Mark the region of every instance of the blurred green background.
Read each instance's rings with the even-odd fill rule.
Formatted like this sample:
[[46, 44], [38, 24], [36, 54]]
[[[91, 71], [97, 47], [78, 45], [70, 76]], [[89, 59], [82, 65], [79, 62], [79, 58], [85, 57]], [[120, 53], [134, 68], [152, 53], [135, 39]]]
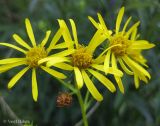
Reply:
[[[115, 94], [112, 94], [105, 89], [102, 90], [104, 98], [99, 107], [89, 119], [90, 126], [160, 126], [160, 1], [158, 0], [0, 0], [0, 41], [15, 43], [12, 38], [12, 34], [15, 33], [19, 34], [24, 40], [28, 40], [25, 28], [24, 20], [27, 16], [31, 21], [37, 42], [39, 42], [43, 39], [46, 30], [51, 29], [52, 31], [52, 36], [54, 35], [59, 26], [56, 20], [60, 18], [68, 21], [69, 18], [73, 18], [76, 23], [78, 31], [79, 40], [85, 44], [90, 40], [95, 31], [95, 29], [86, 17], [89, 15], [97, 18], [97, 12], [101, 13], [105, 19], [109, 28], [114, 30], [117, 13], [121, 6], [125, 6], [126, 8], [123, 24], [129, 16], [133, 16], [132, 23], [140, 20], [141, 24], [139, 28], [139, 32], [142, 39], [145, 39], [156, 44], [155, 48], [148, 51], [144, 51], [144, 56], [148, 59], [149, 71], [152, 77], [152, 78], [146, 86], [142, 81], [140, 87], [137, 91], [134, 86], [134, 82], [132, 77], [125, 76], [123, 80], [126, 91], [123, 96], [118, 89]], [[74, 126], [81, 118], [80, 108], [76, 97], [73, 97], [73, 103], [71, 107], [65, 108], [57, 108], [55, 103], [57, 94], [65, 89], [57, 80], [41, 71], [38, 74], [39, 99], [37, 103], [33, 103], [31, 92], [31, 75], [29, 71], [16, 85], [12, 90], [7, 90], [7, 84], [13, 75], [14, 76], [20, 68], [15, 68], [5, 73], [0, 75], [0, 93], [10, 107], [21, 120], [28, 120], [33, 123], [33, 125], [42, 125], [48, 124], [52, 126]], [[19, 54], [14, 50], [4, 47], [0, 47], [0, 58], [13, 57]], [[0, 122], [10, 118], [10, 114], [3, 110], [3, 105], [1, 102], [0, 107]], [[0, 126], [7, 125], [12, 125], [8, 124], [0, 123]]]

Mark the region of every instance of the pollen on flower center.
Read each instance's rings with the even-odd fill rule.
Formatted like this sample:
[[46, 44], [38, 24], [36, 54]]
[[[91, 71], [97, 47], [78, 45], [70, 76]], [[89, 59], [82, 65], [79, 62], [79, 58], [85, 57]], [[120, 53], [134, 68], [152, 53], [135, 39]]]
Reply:
[[123, 36], [119, 35], [115, 35], [111, 38], [110, 42], [110, 46], [118, 45], [120, 46], [116, 46], [111, 49], [112, 53], [113, 51], [115, 55], [118, 56], [122, 56], [126, 54], [127, 52], [127, 50], [130, 45], [130, 41], [126, 38]]
[[28, 51], [26, 55], [27, 63], [30, 67], [38, 67], [38, 61], [43, 58], [47, 57], [47, 53], [44, 47], [40, 46], [35, 46], [37, 47], [34, 47]]
[[93, 60], [92, 59], [92, 55], [90, 53], [86, 52], [86, 48], [84, 47], [80, 47], [80, 48], [76, 50], [74, 54], [72, 54], [72, 61], [73, 65], [81, 69], [83, 69], [87, 68], [91, 65]]

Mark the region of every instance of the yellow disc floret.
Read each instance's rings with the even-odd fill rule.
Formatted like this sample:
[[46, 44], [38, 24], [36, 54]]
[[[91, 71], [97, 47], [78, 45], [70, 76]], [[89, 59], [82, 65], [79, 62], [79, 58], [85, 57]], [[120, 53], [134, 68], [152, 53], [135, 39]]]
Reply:
[[83, 69], [87, 68], [91, 65], [93, 60], [92, 59], [92, 55], [90, 53], [86, 52], [86, 48], [88, 47], [79, 46], [81, 47], [77, 49], [73, 55], [72, 53], [72, 61], [73, 65], [81, 69]]
[[110, 40], [110, 46], [118, 45], [120, 46], [116, 46], [111, 49], [111, 50], [115, 55], [116, 56], [122, 56], [126, 54], [127, 52], [127, 50], [131, 43], [128, 39], [121, 35], [114, 35]]
[[43, 58], [47, 57], [47, 53], [44, 47], [40, 46], [37, 46], [32, 48], [27, 52], [26, 56], [27, 62], [27, 64], [31, 67], [38, 67], [38, 61]]

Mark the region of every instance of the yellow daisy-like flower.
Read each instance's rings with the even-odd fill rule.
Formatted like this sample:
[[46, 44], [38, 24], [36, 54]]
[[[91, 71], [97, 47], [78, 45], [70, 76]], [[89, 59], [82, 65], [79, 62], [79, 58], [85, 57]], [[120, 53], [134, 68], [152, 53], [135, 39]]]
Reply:
[[[112, 92], [115, 92], [116, 89], [112, 82], [104, 76], [101, 72], [104, 72], [103, 68], [103, 64], [99, 64], [103, 61], [95, 59], [93, 53], [96, 48], [99, 44], [99, 41], [103, 41], [104, 39], [104, 37], [99, 37], [101, 33], [100, 31], [97, 31], [91, 40], [89, 45], [87, 46], [83, 46], [79, 44], [77, 36], [77, 32], [75, 24], [73, 20], [71, 18], [70, 20], [74, 40], [73, 41], [69, 31], [69, 30], [64, 20], [59, 20], [60, 27], [63, 29], [63, 35], [65, 43], [65, 47], [64, 45], [63, 48], [67, 47], [69, 49], [67, 50], [74, 49], [75, 49], [74, 53], [72, 53], [68, 59], [70, 60], [70, 64], [67, 64], [72, 72], [73, 69], [75, 75], [75, 79], [78, 87], [79, 89], [82, 88], [84, 82], [89, 91], [96, 100], [99, 101], [103, 100], [103, 98], [101, 94], [97, 89], [93, 83], [90, 78], [90, 75], [92, 75], [98, 80], [106, 87]], [[113, 68], [109, 68], [108, 73], [114, 74], [117, 76], [122, 76], [123, 74], [122, 72], [118, 70]], [[51, 60], [47, 62], [47, 65], [48, 67], [52, 66], [52, 60]], [[63, 68], [66, 70], [67, 67], [60, 68], [64, 69]], [[94, 49], [94, 50], [91, 48], [92, 46]], [[93, 45], [94, 43], [94, 47]], [[92, 53], [91, 51], [92, 49]]]
[[[140, 23], [139, 21], [127, 30], [126, 29], [131, 19], [131, 17], [129, 17], [124, 26], [121, 32], [120, 30], [121, 22], [123, 17], [125, 8], [123, 7], [122, 7], [119, 12], [117, 17], [116, 24], [115, 33], [109, 36], [108, 37], [108, 33], [112, 33], [108, 30], [104, 21], [101, 15], [98, 13], [99, 22], [96, 22], [93, 18], [89, 17], [89, 19], [96, 28], [102, 32], [101, 36], [106, 36], [106, 38], [109, 42], [109, 47], [102, 52], [102, 53], [99, 57], [99, 58], [104, 55], [105, 55], [104, 64], [104, 69], [106, 73], [111, 63], [112, 67], [116, 68], [118, 67], [117, 64], [119, 63], [122, 68], [126, 73], [130, 75], [134, 75], [134, 79], [136, 88], [140, 87], [139, 86], [139, 79], [147, 83], [148, 81], [147, 77], [148, 78], [150, 79], [151, 78], [150, 74], [139, 64], [145, 65], [146, 60], [145, 60], [141, 54], [141, 51], [147, 49], [149, 49], [155, 46], [154, 44], [150, 44], [148, 41], [144, 40], [136, 40], [137, 34], [137, 28]], [[124, 93], [124, 88], [122, 82], [121, 77], [114, 75], [116, 82], [117, 82], [121, 92]]]
[[[31, 42], [32, 46], [29, 46], [27, 42], [24, 41], [21, 37], [16, 34], [13, 35], [14, 40], [21, 46], [24, 48], [21, 48], [12, 44], [1, 42], [0, 45], [9, 47], [15, 49], [24, 54], [24, 57], [22, 58], [9, 58], [0, 60], [0, 65], [1, 63], [0, 69], [0, 73], [5, 72], [15, 67], [23, 65], [26, 67], [23, 69], [12, 78], [9, 83], [8, 86], [9, 89], [13, 87], [20, 78], [30, 69], [32, 69], [32, 93], [34, 101], [37, 101], [38, 95], [38, 89], [37, 85], [36, 72], [37, 68], [40, 68], [53, 76], [61, 79], [65, 79], [66, 77], [64, 74], [57, 71], [44, 66], [43, 64], [42, 66], [43, 61], [39, 62], [42, 59], [48, 58], [53, 59], [53, 58], [56, 59], [55, 63], [60, 63], [66, 61], [68, 61], [68, 59], [64, 57], [64, 52], [66, 55], [66, 51], [64, 51], [54, 54], [50, 55], [50, 56], [48, 55], [52, 49], [56, 48], [56, 44], [62, 35], [62, 29], [59, 29], [53, 38], [48, 48], [46, 49], [45, 50], [45, 46], [51, 33], [51, 31], [47, 31], [46, 34], [45, 38], [42, 40], [41, 44], [37, 45], [33, 32], [31, 24], [28, 18], [25, 21], [27, 33]], [[52, 58], [50, 58], [51, 55]]]

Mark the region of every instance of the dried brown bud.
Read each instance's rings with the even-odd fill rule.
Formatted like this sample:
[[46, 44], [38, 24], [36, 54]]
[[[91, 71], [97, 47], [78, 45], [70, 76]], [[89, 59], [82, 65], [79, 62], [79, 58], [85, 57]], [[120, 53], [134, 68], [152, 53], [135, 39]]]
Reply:
[[57, 97], [56, 101], [57, 107], [67, 107], [71, 105], [72, 103], [72, 95], [67, 92], [60, 92]]

